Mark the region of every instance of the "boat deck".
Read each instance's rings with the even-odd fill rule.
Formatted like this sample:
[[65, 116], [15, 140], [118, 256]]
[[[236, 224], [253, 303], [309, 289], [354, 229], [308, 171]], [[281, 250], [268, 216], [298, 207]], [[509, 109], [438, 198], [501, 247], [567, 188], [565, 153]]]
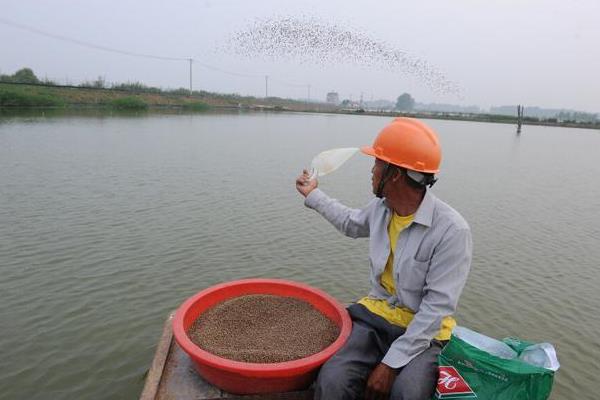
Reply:
[[147, 374], [144, 388], [139, 400], [210, 400], [227, 399], [232, 400], [236, 399], [253, 400], [309, 400], [313, 398], [313, 391], [309, 389], [304, 391], [261, 395], [254, 395], [242, 396], [229, 394], [221, 390], [202, 379], [197, 373], [188, 355], [181, 349], [173, 338], [172, 325], [172, 320], [174, 313], [171, 313], [165, 322], [163, 332], [160, 340], [150, 369]]

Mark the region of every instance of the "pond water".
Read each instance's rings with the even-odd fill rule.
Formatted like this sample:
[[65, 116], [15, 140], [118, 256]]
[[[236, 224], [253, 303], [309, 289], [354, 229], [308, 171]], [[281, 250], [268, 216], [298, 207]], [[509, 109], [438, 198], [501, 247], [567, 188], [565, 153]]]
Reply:
[[[303, 203], [293, 184], [296, 176], [316, 153], [329, 148], [368, 145], [390, 118], [365, 116], [279, 113], [211, 113], [187, 115], [0, 115], [0, 317], [2, 321], [0, 377], [1, 399], [134, 399], [139, 395], [166, 317], [187, 297], [215, 283], [247, 277], [272, 277], [298, 280], [324, 289], [345, 303], [364, 295], [368, 288], [367, 240], [345, 238]], [[429, 124], [438, 131], [444, 151], [443, 170], [433, 192], [462, 213], [473, 230], [474, 256], [471, 274], [459, 304], [458, 323], [495, 338], [511, 336], [554, 343], [562, 366], [556, 377], [552, 399], [594, 399], [599, 344], [600, 230], [600, 132], [591, 130], [525, 126], [520, 136], [511, 125], [430, 120]], [[357, 154], [337, 172], [322, 178], [320, 188], [351, 206], [361, 207], [373, 196], [370, 192], [371, 158]]]

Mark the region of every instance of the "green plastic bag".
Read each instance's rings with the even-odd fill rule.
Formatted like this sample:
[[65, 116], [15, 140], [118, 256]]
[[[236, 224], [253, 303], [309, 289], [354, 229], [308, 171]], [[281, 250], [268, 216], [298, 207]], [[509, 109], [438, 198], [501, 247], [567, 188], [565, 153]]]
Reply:
[[[437, 388], [433, 400], [463, 399], [498, 400], [546, 400], [550, 394], [553, 382], [554, 371], [528, 364], [518, 359], [506, 359], [495, 356], [473, 346], [457, 337], [452, 335], [449, 343], [445, 346], [438, 359], [439, 363], [439, 376]], [[502, 341], [519, 354], [523, 349], [533, 343], [524, 341], [514, 338], [507, 338]]]

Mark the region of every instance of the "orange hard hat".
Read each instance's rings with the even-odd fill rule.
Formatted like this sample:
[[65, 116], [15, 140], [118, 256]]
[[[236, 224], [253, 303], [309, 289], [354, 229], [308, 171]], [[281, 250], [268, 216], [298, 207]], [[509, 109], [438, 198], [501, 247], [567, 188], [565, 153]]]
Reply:
[[380, 131], [372, 146], [367, 146], [361, 147], [361, 151], [366, 154], [373, 156], [384, 161], [407, 169], [425, 173], [438, 173], [441, 160], [441, 147], [436, 133], [428, 126], [419, 120], [412, 118], [401, 117], [395, 119]]

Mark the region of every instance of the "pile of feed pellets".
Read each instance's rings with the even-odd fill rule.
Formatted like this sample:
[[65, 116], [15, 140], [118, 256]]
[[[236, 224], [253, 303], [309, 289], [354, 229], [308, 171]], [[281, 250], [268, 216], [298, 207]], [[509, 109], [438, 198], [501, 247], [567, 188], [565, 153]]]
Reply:
[[237, 297], [220, 303], [204, 312], [197, 318], [188, 331], [188, 335], [195, 344], [204, 350], [218, 356], [232, 360], [254, 363], [274, 363], [300, 359], [319, 352], [335, 341], [339, 335], [340, 329], [336, 324], [307, 302], [295, 298], [271, 295], [256, 294]]

